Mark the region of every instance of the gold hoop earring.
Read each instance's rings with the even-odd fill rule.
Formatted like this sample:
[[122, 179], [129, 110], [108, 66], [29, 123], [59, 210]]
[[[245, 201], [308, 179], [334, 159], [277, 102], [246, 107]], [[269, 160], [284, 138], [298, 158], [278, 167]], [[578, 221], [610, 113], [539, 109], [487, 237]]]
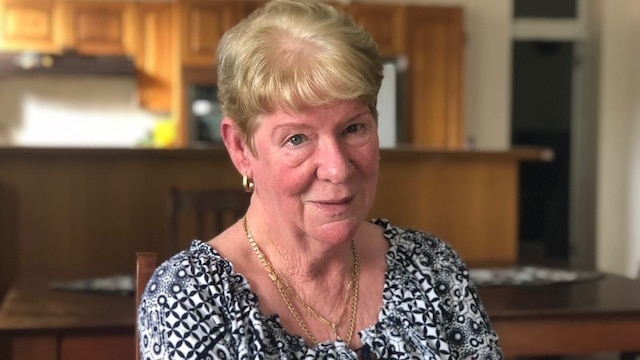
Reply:
[[253, 192], [254, 188], [254, 183], [252, 179], [248, 178], [248, 176], [244, 175], [243, 174], [242, 180], [242, 184], [245, 191], [249, 193]]

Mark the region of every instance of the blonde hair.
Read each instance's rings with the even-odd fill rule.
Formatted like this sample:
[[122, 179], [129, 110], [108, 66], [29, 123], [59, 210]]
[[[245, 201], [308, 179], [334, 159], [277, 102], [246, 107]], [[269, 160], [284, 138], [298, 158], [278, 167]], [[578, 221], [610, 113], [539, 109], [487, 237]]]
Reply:
[[217, 52], [218, 84], [218, 95], [224, 116], [232, 118], [238, 125], [253, 150], [252, 137], [258, 126], [256, 117], [280, 110], [289, 111], [299, 111], [340, 101], [357, 99], [363, 101], [377, 120], [376, 101], [382, 78], [382, 65], [377, 45], [369, 34], [359, 26], [346, 14], [327, 4], [311, 1], [273, 0], [255, 11], [225, 34], [220, 41]]

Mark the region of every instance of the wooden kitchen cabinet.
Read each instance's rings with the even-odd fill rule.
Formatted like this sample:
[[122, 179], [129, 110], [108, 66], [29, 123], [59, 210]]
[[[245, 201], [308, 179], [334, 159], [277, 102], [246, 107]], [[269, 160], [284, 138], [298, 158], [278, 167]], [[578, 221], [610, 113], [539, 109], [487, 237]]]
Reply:
[[407, 120], [405, 137], [409, 143], [434, 148], [460, 148], [464, 146], [463, 105], [462, 95], [463, 91], [463, 19], [462, 9], [457, 7], [439, 7], [407, 6], [406, 27], [407, 31], [406, 46], [409, 65], [407, 71], [407, 93], [408, 97]]
[[64, 1], [65, 20], [65, 46], [79, 53], [95, 55], [130, 55], [134, 53], [133, 45], [135, 34], [135, 6], [135, 2], [105, 1]]
[[61, 22], [60, 3], [53, 0], [0, 0], [0, 49], [4, 51], [24, 51], [55, 52], [60, 49], [61, 33], [58, 26]]
[[185, 0], [182, 4], [182, 36], [181, 41], [182, 65], [189, 67], [215, 67], [215, 55], [218, 43], [224, 32], [240, 21], [246, 14], [246, 2], [234, 0]]
[[135, 33], [134, 14], [136, 2], [130, 1], [38, 0], [0, 0], [0, 49], [10, 51], [60, 52], [69, 50], [91, 55], [133, 55], [133, 44]]
[[244, 2], [244, 7], [241, 11], [244, 13], [243, 17], [245, 17], [258, 8], [264, 5], [267, 1], [268, 0], [249, 0]]
[[138, 96], [140, 105], [147, 109], [155, 111], [170, 112], [172, 108], [172, 98], [175, 88], [173, 79], [177, 68], [177, 60], [175, 48], [175, 32], [176, 28], [174, 19], [175, 9], [175, 3], [153, 2], [142, 2], [137, 5], [135, 22], [137, 27], [136, 34], [135, 59], [137, 71], [138, 89]]
[[406, 30], [405, 12], [406, 8], [402, 5], [388, 4], [353, 3], [348, 6], [347, 12], [354, 18], [354, 20], [369, 32], [377, 43], [379, 47], [380, 54], [384, 57], [392, 57], [405, 53], [405, 38]]

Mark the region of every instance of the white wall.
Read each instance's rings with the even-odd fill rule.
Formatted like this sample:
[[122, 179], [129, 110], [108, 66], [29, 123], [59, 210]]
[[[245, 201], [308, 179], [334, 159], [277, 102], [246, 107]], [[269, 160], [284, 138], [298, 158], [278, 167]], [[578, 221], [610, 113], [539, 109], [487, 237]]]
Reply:
[[601, 31], [599, 136], [598, 141], [597, 212], [596, 216], [597, 228], [596, 252], [598, 268], [610, 272], [635, 276], [640, 267], [640, 68], [640, 38], [640, 0], [619, 0], [614, 2], [601, 0]]
[[512, 10], [512, 0], [470, 0], [464, 2], [466, 22], [466, 49], [464, 86], [465, 90], [465, 127], [468, 138], [473, 138], [477, 148], [492, 148], [507, 149], [510, 144], [511, 121], [510, 117], [511, 95], [511, 60], [512, 44], [511, 40]]
[[0, 145], [35, 146], [106, 147], [131, 147], [143, 139], [153, 126], [155, 120], [153, 115], [141, 110], [136, 101], [136, 83], [133, 77], [68, 76], [54, 75], [21, 75], [0, 78]]

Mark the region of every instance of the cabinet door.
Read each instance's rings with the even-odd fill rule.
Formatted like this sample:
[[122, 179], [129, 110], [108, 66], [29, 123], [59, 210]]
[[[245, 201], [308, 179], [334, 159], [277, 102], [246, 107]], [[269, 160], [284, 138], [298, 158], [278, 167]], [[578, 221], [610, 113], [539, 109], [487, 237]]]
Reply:
[[457, 7], [432, 7], [408, 6], [407, 13], [407, 50], [409, 63], [407, 78], [409, 103], [408, 110], [407, 139], [411, 144], [440, 148], [458, 148], [463, 146], [462, 85], [463, 41], [463, 24], [462, 9]]
[[354, 3], [348, 6], [348, 12], [354, 19], [359, 24], [369, 32], [377, 43], [379, 47], [380, 54], [384, 57], [390, 57], [405, 53], [405, 7], [401, 5], [358, 3]]
[[182, 14], [182, 61], [183, 65], [194, 67], [211, 67], [215, 66], [215, 55], [218, 43], [224, 32], [240, 21], [245, 15], [245, 5], [242, 1], [224, 0], [212, 1], [198, 0], [188, 0], [183, 3]]
[[83, 1], [70, 1], [64, 3], [66, 15], [65, 22], [67, 26], [65, 35], [66, 39], [65, 45], [80, 53], [102, 55], [116, 55], [133, 54], [134, 22], [134, 12], [135, 8], [133, 2], [123, 2], [111, 1], [107, 2]]
[[174, 70], [176, 62], [176, 53], [174, 49], [175, 40], [174, 35], [174, 3], [145, 2], [139, 3], [136, 13], [137, 34], [135, 59], [136, 58], [139, 103], [145, 108], [156, 111], [170, 111], [171, 109]]
[[244, 5], [243, 13], [243, 17], [247, 16], [252, 12], [260, 7], [261, 7], [268, 1], [266, 0], [245, 0], [247, 1], [243, 1]]
[[58, 4], [52, 0], [0, 0], [0, 49], [11, 51], [20, 51], [25, 50], [47, 52], [54, 52], [59, 50], [60, 46], [60, 33], [56, 25], [60, 23], [60, 14]]

